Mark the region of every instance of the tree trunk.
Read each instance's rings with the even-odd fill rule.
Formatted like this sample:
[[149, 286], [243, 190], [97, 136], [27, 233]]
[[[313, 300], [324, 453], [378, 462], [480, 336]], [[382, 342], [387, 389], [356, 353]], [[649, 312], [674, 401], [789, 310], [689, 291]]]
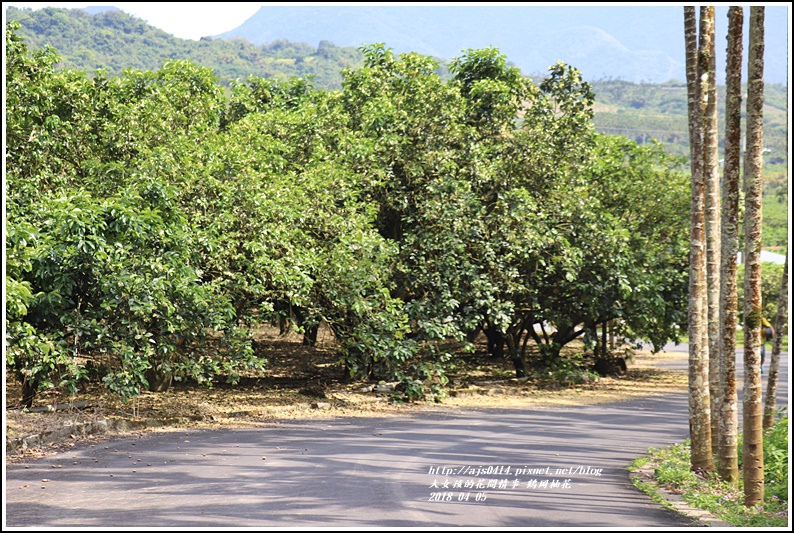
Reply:
[[150, 368], [145, 371], [145, 377], [148, 383], [148, 390], [151, 392], [166, 392], [170, 387], [173, 377], [171, 373], [155, 368]]
[[745, 193], [745, 219], [744, 223], [745, 249], [744, 314], [744, 375], [743, 398], [743, 470], [745, 505], [752, 506], [764, 500], [764, 471], [762, 429], [762, 388], [760, 370], [760, 353], [762, 306], [761, 264], [760, 260], [762, 225], [762, 170], [764, 86], [763, 82], [764, 6], [751, 6], [750, 11], [746, 127], [747, 151], [745, 157], [744, 187]]
[[716, 450], [718, 445], [719, 403], [719, 356], [720, 340], [719, 336], [720, 312], [719, 304], [720, 282], [720, 192], [717, 109], [714, 6], [701, 8], [701, 40], [699, 48], [699, 62], [702, 74], [701, 104], [703, 124], [703, 168], [706, 191], [707, 294], [707, 318], [711, 423], [711, 435], [712, 449]]
[[616, 347], [616, 343], [614, 331], [614, 325], [615, 319], [613, 319], [609, 321], [609, 346], [612, 351], [614, 351]]
[[22, 378], [22, 391], [20, 401], [20, 405], [25, 408], [31, 408], [38, 389], [38, 385], [35, 380], [28, 377]]
[[602, 353], [604, 357], [609, 357], [608, 343], [607, 336], [608, 338], [607, 321], [602, 322], [602, 333], [601, 337], [602, 347]]
[[708, 346], [703, 342], [706, 338], [706, 294], [705, 217], [705, 186], [702, 165], [702, 127], [700, 99], [700, 75], [697, 58], [697, 25], [694, 6], [685, 6], [684, 10], [690, 150], [690, 160], [692, 176], [692, 184], [690, 236], [689, 297], [688, 314], [689, 360], [689, 418], [691, 446], [691, 468], [697, 471], [713, 471], [711, 443], [711, 423], [708, 378]]
[[734, 486], [738, 480], [738, 453], [737, 446], [738, 424], [738, 399], [736, 385], [736, 355], [735, 350], [737, 295], [736, 273], [737, 269], [740, 171], [741, 157], [741, 89], [743, 8], [735, 6], [729, 9], [729, 19], [726, 73], [726, 115], [724, 181], [722, 203], [721, 274], [722, 284], [720, 294], [720, 354], [719, 358], [720, 376], [720, 419], [718, 441], [718, 469], [720, 477]]
[[527, 376], [527, 372], [526, 363], [520, 352], [521, 330], [522, 329], [511, 326], [505, 336], [509, 356], [514, 365], [517, 378], [522, 378]]
[[319, 329], [319, 324], [312, 324], [314, 325], [305, 326], [305, 329], [302, 342], [303, 345], [312, 347], [316, 346]]
[[504, 355], [505, 335], [494, 326], [489, 325], [483, 330], [487, 339], [488, 349], [488, 354], [492, 357], [501, 359]]
[[763, 427], [765, 429], [770, 428], [774, 422], [774, 412], [776, 405], [776, 398], [782, 337], [786, 334], [787, 318], [788, 292], [788, 252], [786, 256], [779, 297], [777, 313], [774, 323], [775, 333], [768, 377], [766, 399], [764, 408]]

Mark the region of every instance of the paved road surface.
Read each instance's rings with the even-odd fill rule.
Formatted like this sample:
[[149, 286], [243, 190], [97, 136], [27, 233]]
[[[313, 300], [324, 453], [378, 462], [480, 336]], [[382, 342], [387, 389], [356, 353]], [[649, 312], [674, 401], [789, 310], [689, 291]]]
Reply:
[[[413, 417], [287, 422], [254, 429], [173, 432], [121, 438], [102, 444], [82, 445], [70, 451], [23, 464], [6, 466], [6, 527], [313, 527], [679, 527], [691, 524], [687, 519], [662, 509], [630, 484], [626, 467], [649, 447], [663, 447], [687, 437], [688, 407], [685, 393], [617, 404], [571, 408], [440, 411]], [[781, 381], [788, 382], [787, 364]]]
[[[790, 412], [789, 385], [789, 352], [782, 352], [780, 355], [780, 362], [778, 383], [776, 397], [777, 406], [788, 406]], [[743, 348], [737, 348], [736, 353], [737, 385], [740, 401], [744, 376]], [[688, 369], [688, 360], [684, 358], [678, 360], [658, 361], [657, 366], [664, 368], [683, 370]], [[762, 376], [763, 393], [766, 394], [767, 386], [768, 372], [771, 361], [771, 347], [767, 344], [767, 349], [765, 365], [765, 372]], [[677, 345], [670, 343], [665, 346], [663, 352], [688, 353], [689, 347], [684, 343]], [[740, 407], [740, 417], [741, 415], [741, 405]], [[650, 344], [646, 347], [650, 348]]]

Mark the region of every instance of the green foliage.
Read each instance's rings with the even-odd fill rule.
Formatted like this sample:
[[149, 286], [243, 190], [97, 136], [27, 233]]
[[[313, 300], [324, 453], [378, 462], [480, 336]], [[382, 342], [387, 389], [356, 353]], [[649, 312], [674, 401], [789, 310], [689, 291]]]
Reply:
[[[66, 363], [63, 355], [69, 353], [69, 363], [80, 366], [89, 358], [107, 366], [106, 384], [124, 397], [134, 396], [140, 388], [148, 386], [143, 372], [151, 368], [198, 379], [202, 376], [196, 367], [187, 375], [185, 360], [201, 357], [207, 330], [224, 330], [234, 314], [229, 302], [218, 295], [211, 285], [203, 284], [197, 267], [191, 235], [184, 231], [186, 221], [177, 210], [168, 210], [168, 197], [156, 183], [139, 190], [126, 190], [123, 195], [99, 201], [83, 191], [64, 197], [47, 198], [38, 204], [30, 218], [40, 220], [39, 239], [33, 253], [31, 270], [22, 277], [35, 292], [24, 316], [24, 321], [60, 349], [60, 359], [47, 370]], [[26, 363], [37, 361], [35, 347], [23, 347], [24, 353], [12, 347], [16, 370], [24, 374], [31, 372]], [[250, 354], [229, 353], [230, 361], [241, 356], [250, 365]], [[80, 379], [81, 373], [72, 368], [71, 376], [61, 376], [63, 380]], [[33, 377], [47, 383], [43, 370]]]
[[[342, 86], [342, 69], [362, 66], [362, 52], [351, 47], [337, 47], [327, 41], [321, 41], [317, 47], [280, 40], [258, 47], [242, 39], [227, 40], [204, 37], [198, 42], [175, 38], [135, 17], [119, 11], [107, 11], [91, 15], [80, 9], [47, 8], [34, 11], [9, 6], [6, 11], [8, 20], [21, 22], [20, 34], [36, 48], [49, 44], [63, 55], [61, 66], [91, 73], [102, 68], [111, 76], [119, 76], [124, 69], [155, 70], [167, 59], [187, 59], [212, 68], [224, 85], [237, 79], [244, 80], [250, 75], [284, 81], [294, 78], [312, 79], [317, 88], [337, 90]], [[686, 84], [674, 81], [661, 84], [635, 83], [618, 80], [600, 80], [592, 83], [597, 105], [594, 119], [597, 130], [605, 134], [623, 135], [643, 145], [653, 138], [663, 143], [668, 152], [688, 158]], [[785, 85], [765, 84], [765, 146], [772, 151], [765, 155], [765, 176], [781, 185], [787, 185], [787, 137], [788, 91]], [[491, 51], [464, 51], [484, 55], [479, 69], [484, 73], [485, 85], [502, 83], [487, 73], [495, 64], [486, 58]], [[719, 116], [724, 117], [724, 86], [720, 86], [718, 98]], [[446, 65], [440, 64], [437, 71], [446, 79]], [[782, 172], [766, 169], [778, 164]]]
[[[713, 473], [704, 478], [691, 470], [690, 451], [689, 441], [660, 450], [650, 449], [648, 457], [642, 459], [646, 464], [654, 467], [654, 473], [657, 483], [680, 495], [693, 507], [711, 512], [719, 518], [737, 527], [783, 527], [787, 526], [788, 504], [787, 498], [788, 484], [788, 419], [784, 417], [776, 422], [775, 426], [765, 433], [764, 439], [765, 457], [765, 501], [760, 505], [749, 508], [745, 506], [742, 485], [743, 480], [741, 476], [736, 487], [717, 479]], [[767, 461], [767, 447], [771, 450], [770, 461]], [[640, 467], [640, 461], [635, 461], [633, 468]]]
[[[776, 318], [784, 265], [765, 262], [761, 264], [761, 283], [762, 311], [763, 317], [773, 325]], [[744, 284], [745, 272], [742, 264], [737, 267], [737, 288], [738, 318], [740, 325], [744, 320]], [[760, 317], [757, 321], [760, 327]]]
[[[601, 279], [594, 281], [598, 288], [608, 281], [612, 287], [605, 286], [600, 293], [612, 298], [606, 305], [613, 305], [612, 317], [619, 319], [613, 332], [628, 339], [645, 338], [660, 348], [668, 341], [676, 339], [678, 325], [686, 321], [688, 245], [688, 179], [680, 169], [681, 160], [667, 155], [659, 144], [638, 145], [620, 136], [614, 137], [601, 137], [592, 176], [587, 180], [589, 194], [599, 199], [603, 210], [616, 219], [617, 226], [623, 230], [621, 246], [615, 248], [607, 255], [599, 255], [597, 263], [606, 267]], [[599, 313], [609, 316], [609, 311], [602, 309]]]
[[[537, 85], [521, 76], [496, 49], [469, 50], [451, 63], [452, 80], [442, 79], [438, 62], [415, 53], [396, 56], [381, 44], [362, 48], [363, 66], [343, 71], [342, 92], [319, 91], [308, 80], [246, 77], [224, 92], [212, 70], [185, 60], [167, 60], [157, 71], [125, 69], [119, 77], [54, 69], [58, 59], [52, 50], [29, 53], [11, 24], [7, 33], [8, 215], [7, 365], [36, 386], [75, 386], [90, 363], [109, 387], [127, 399], [165, 374], [209, 384], [220, 376], [232, 381], [263, 362], [252, 355], [247, 330], [263, 322], [288, 321], [308, 336], [323, 322], [334, 332], [341, 361], [349, 377], [398, 380], [404, 399], [443, 398], [449, 339], [460, 341], [483, 327], [502, 341], [519, 374], [527, 372], [525, 356], [528, 339], [541, 345], [544, 366], [576, 383], [590, 377], [558, 360], [560, 347], [611, 319], [621, 318], [620, 333], [661, 343], [672, 337], [683, 313], [686, 269], [686, 183], [673, 160], [659, 147], [594, 133], [591, 88], [574, 68], [558, 62]], [[270, 51], [287, 56], [291, 48], [284, 42]], [[552, 327], [542, 337], [535, 326]], [[335, 53], [327, 42], [322, 53]]]
[[528, 89], [528, 80], [525, 80], [517, 68], [508, 66], [505, 56], [492, 47], [480, 50], [466, 50], [464, 55], [451, 61], [449, 68], [455, 81], [460, 84], [461, 95], [466, 99], [469, 106], [469, 123], [477, 126], [482, 129], [505, 124], [516, 119], [517, 110], [521, 108]]
[[776, 189], [781, 194], [773, 194], [769, 191], [763, 195], [762, 214], [763, 219], [762, 236], [762, 244], [763, 248], [783, 249], [777, 253], [785, 253], [788, 243], [788, 192], [787, 182], [784, 182], [785, 189], [782, 185]]
[[593, 371], [591, 366], [587, 365], [584, 360], [584, 353], [555, 359], [548, 369], [545, 369], [539, 377], [543, 379], [550, 379], [556, 383], [570, 386], [593, 383], [599, 380], [600, 376], [597, 372]]
[[[218, 126], [217, 89], [209, 72], [178, 61], [155, 73], [131, 73], [112, 81], [97, 77], [90, 83], [75, 72], [54, 72], [52, 55], [28, 54], [11, 30], [7, 32], [7, 57], [12, 68], [7, 77], [8, 121], [14, 132], [8, 139], [8, 156], [14, 164], [7, 174], [8, 222], [8, 259], [7, 326], [7, 365], [33, 389], [59, 385], [74, 390], [88, 363], [102, 368], [106, 384], [127, 399], [147, 386], [146, 370], [206, 380], [206, 369], [222, 369], [227, 372], [259, 365], [245, 344], [234, 341], [244, 334], [233, 329], [234, 308], [217, 286], [204, 282], [196, 243], [205, 235], [193, 227], [175, 202], [174, 190], [156, 177], [158, 172], [147, 165], [154, 152], [179, 139], [178, 133], [195, 140]], [[211, 365], [196, 363], [207, 357], [209, 332], [226, 330], [232, 350], [213, 355]]]
[[254, 112], [264, 113], [271, 109], [278, 109], [287, 110], [294, 109], [312, 93], [312, 86], [310, 82], [301, 78], [293, 78], [287, 83], [273, 79], [261, 78], [251, 74], [245, 83], [238, 81], [233, 82], [231, 88], [232, 93], [222, 123], [222, 127], [227, 127], [229, 123], [236, 122], [248, 114]]
[[783, 416], [778, 419], [772, 427], [765, 431], [763, 443], [764, 449], [765, 492], [767, 498], [775, 498], [788, 502], [789, 468], [789, 431], [788, 416]]

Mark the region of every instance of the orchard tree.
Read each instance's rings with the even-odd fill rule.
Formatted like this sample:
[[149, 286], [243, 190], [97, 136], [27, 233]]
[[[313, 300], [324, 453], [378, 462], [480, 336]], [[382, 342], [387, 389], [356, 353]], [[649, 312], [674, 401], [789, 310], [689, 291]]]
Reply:
[[[667, 342], [678, 340], [681, 325], [686, 321], [687, 279], [688, 219], [684, 214], [689, 203], [687, 180], [679, 158], [668, 155], [659, 143], [640, 145], [624, 137], [599, 135], [592, 165], [587, 174], [587, 193], [598, 201], [598, 211], [612, 220], [613, 232], [622, 232], [623, 242], [614, 248], [616, 257], [610, 260], [615, 264], [604, 275], [612, 284], [610, 295], [611, 315], [616, 319], [614, 334], [627, 342], [636, 339], [647, 340], [659, 351]], [[603, 308], [600, 313], [609, 317], [610, 308]]]
[[502, 356], [504, 345], [519, 377], [527, 374], [525, 355], [530, 330], [534, 329], [535, 315], [530, 305], [537, 285], [527, 278], [537, 270], [543, 250], [554, 246], [555, 232], [544, 224], [544, 217], [534, 195], [528, 190], [527, 157], [532, 152], [527, 145], [530, 136], [520, 130], [520, 120], [529, 107], [547, 104], [539, 88], [521, 75], [518, 69], [507, 64], [506, 57], [494, 48], [468, 51], [451, 63], [452, 85], [460, 91], [464, 104], [469, 164], [462, 169], [475, 201], [473, 214], [481, 225], [466, 245], [466, 256], [482, 258], [479, 276], [470, 282], [473, 287], [463, 305], [474, 310], [479, 321], [465, 324], [467, 334], [482, 328], [489, 339], [491, 353]]
[[[166, 153], [187, 137], [195, 143], [217, 129], [217, 89], [210, 71], [179, 62], [154, 75], [131, 72], [111, 81], [100, 75], [89, 82], [73, 72], [53, 70], [57, 58], [49, 51], [29, 54], [10, 28], [7, 34], [7, 109], [9, 170], [6, 183], [10, 250], [7, 308], [14, 310], [7, 316], [7, 363], [23, 383], [23, 402], [29, 406], [38, 388], [62, 385], [72, 390], [91, 368], [114, 390], [127, 399], [147, 387], [166, 386], [171, 374], [205, 380], [222, 371], [232, 380], [236, 369], [258, 365], [244, 339], [228, 328], [232, 326], [233, 308], [216, 287], [204, 283], [197, 244], [204, 236], [179, 207], [175, 189], [165, 184], [168, 173], [151, 162], [159, 150]], [[210, 331], [227, 331], [224, 342], [210, 358], [206, 347]], [[190, 174], [190, 166], [172, 172]]]
[[[580, 205], [587, 200], [569, 194], [592, 143], [591, 106], [593, 95], [577, 70], [561, 63], [551, 67], [549, 75], [537, 85], [521, 77], [517, 68], [508, 66], [504, 56], [494, 49], [471, 50], [453, 62], [450, 68], [467, 104], [467, 124], [479, 150], [474, 164], [469, 166], [469, 180], [478, 201], [485, 232], [478, 242], [487, 278], [493, 281], [489, 299], [481, 299], [483, 321], [480, 325], [485, 331], [493, 352], [500, 352], [504, 345], [519, 377], [526, 374], [526, 347], [530, 339], [551, 350], [543, 350], [552, 360], [561, 346], [573, 338], [559, 342], [560, 323], [556, 323], [558, 339], [542, 341], [534, 326], [549, 320], [544, 295], [553, 290], [560, 279], [573, 278], [580, 264], [579, 252], [567, 241], [565, 227], [570, 223], [561, 212], [574, 216], [587, 211]], [[568, 212], [563, 207], [569, 200], [574, 204]]]
[[417, 344], [407, 339], [408, 321], [403, 301], [391, 295], [397, 245], [378, 233], [376, 225], [377, 206], [360, 196], [359, 177], [344, 165], [336, 150], [350, 142], [351, 133], [342, 126], [348, 120], [337, 93], [324, 93], [293, 82], [266, 82], [252, 77], [246, 86], [237, 86], [230, 107], [237, 118], [228, 121], [205, 171], [208, 177], [199, 181], [190, 195], [191, 201], [206, 203], [205, 213], [197, 213], [218, 245], [206, 252], [209, 275], [233, 295], [239, 319], [249, 321], [289, 321], [304, 334], [304, 340], [312, 345], [320, 322], [326, 323], [335, 334], [347, 378], [364, 378], [375, 375], [403, 381], [408, 398], [419, 398], [443, 384], [443, 378], [430, 367], [421, 366], [413, 358]]
[[489, 288], [480, 284], [480, 259], [466, 254], [467, 244], [476, 239], [480, 226], [477, 202], [465, 173], [471, 159], [465, 133], [463, 100], [456, 88], [444, 83], [436, 72], [438, 65], [432, 59], [411, 53], [396, 57], [381, 44], [363, 48], [365, 59], [363, 68], [344, 72], [343, 105], [350, 117], [350, 135], [340, 150], [347, 164], [358, 176], [362, 198], [374, 202], [378, 209], [376, 226], [381, 236], [398, 245], [398, 255], [394, 270], [392, 295], [404, 301], [417, 339], [428, 354], [436, 353], [438, 341], [453, 337], [463, 340], [463, 331], [480, 321], [478, 310], [471, 306], [462, 306], [461, 298], [475, 290], [487, 292]]
[[[485, 326], [493, 345], [505, 344], [511, 357], [521, 365], [529, 339], [541, 347], [547, 365], [556, 362], [561, 347], [582, 336], [592, 346], [597, 328], [618, 317], [621, 331], [628, 338], [650, 340], [660, 347], [668, 340], [677, 338], [686, 287], [682, 284], [687, 221], [681, 217], [684, 184], [679, 161], [665, 155], [660, 146], [642, 148], [627, 139], [598, 136], [591, 130], [592, 94], [575, 69], [558, 63], [539, 85], [525, 88], [522, 106], [515, 106], [512, 115], [524, 115], [514, 128], [506, 119], [500, 135], [481, 136], [490, 139], [481, 173], [473, 178], [479, 196], [484, 202], [490, 242], [499, 247], [488, 273], [495, 280], [501, 297], [513, 311], [506, 329], [494, 331], [492, 323]], [[662, 194], [664, 208], [659, 208], [658, 195]]]
[[5, 43], [6, 168], [9, 172], [5, 198], [10, 208], [10, 223], [14, 223], [13, 206], [17, 203], [32, 203], [43, 194], [49, 193], [83, 182], [84, 173], [81, 168], [84, 160], [88, 158], [94, 148], [91, 133], [95, 120], [96, 85], [86, 79], [84, 73], [70, 70], [56, 71], [55, 66], [61, 59], [51, 47], [30, 51], [16, 32], [19, 28], [19, 22], [12, 21], [6, 26]]

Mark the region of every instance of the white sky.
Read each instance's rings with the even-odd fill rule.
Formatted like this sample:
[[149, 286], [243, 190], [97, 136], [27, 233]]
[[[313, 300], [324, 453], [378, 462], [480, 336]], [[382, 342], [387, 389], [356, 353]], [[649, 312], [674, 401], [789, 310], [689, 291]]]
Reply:
[[88, 3], [72, 2], [3, 2], [3, 6], [26, 7], [37, 9], [49, 6], [63, 8], [84, 8], [90, 6], [114, 6], [131, 15], [141, 18], [149, 24], [165, 31], [179, 38], [197, 40], [204, 36], [216, 35], [236, 28], [257, 12], [262, 4], [242, 2], [192, 2], [188, 4], [173, 2], [117, 2], [113, 0], [97, 0]]
[[[3, 2], [3, 6], [26, 7], [37, 9], [49, 6], [64, 8], [84, 8], [90, 6], [114, 6], [129, 14], [139, 17], [149, 24], [165, 31], [179, 38], [197, 40], [204, 36], [217, 35], [236, 28], [256, 13], [263, 3], [238, 2], [192, 2], [188, 4], [176, 2], [117, 2], [113, 0], [96, 0], [92, 2]], [[439, 3], [435, 2], [333, 2], [338, 5], [343, 4], [373, 5], [384, 4], [401, 5], [422, 4], [431, 5]], [[517, 2], [502, 2], [456, 2], [438, 4], [447, 6], [473, 4], [494, 5], [498, 4], [511, 5]], [[318, 2], [268, 2], [269, 5], [325, 5]], [[764, 2], [764, 5], [789, 5], [785, 2]], [[637, 5], [666, 5], [658, 2], [646, 2]], [[560, 4], [576, 5], [582, 2], [559, 2]], [[518, 2], [520, 4], [532, 5], [536, 2]], [[729, 4], [725, 2], [711, 3], [712, 5]], [[601, 1], [599, 5], [616, 4]], [[620, 2], [616, 5], [626, 5]]]

